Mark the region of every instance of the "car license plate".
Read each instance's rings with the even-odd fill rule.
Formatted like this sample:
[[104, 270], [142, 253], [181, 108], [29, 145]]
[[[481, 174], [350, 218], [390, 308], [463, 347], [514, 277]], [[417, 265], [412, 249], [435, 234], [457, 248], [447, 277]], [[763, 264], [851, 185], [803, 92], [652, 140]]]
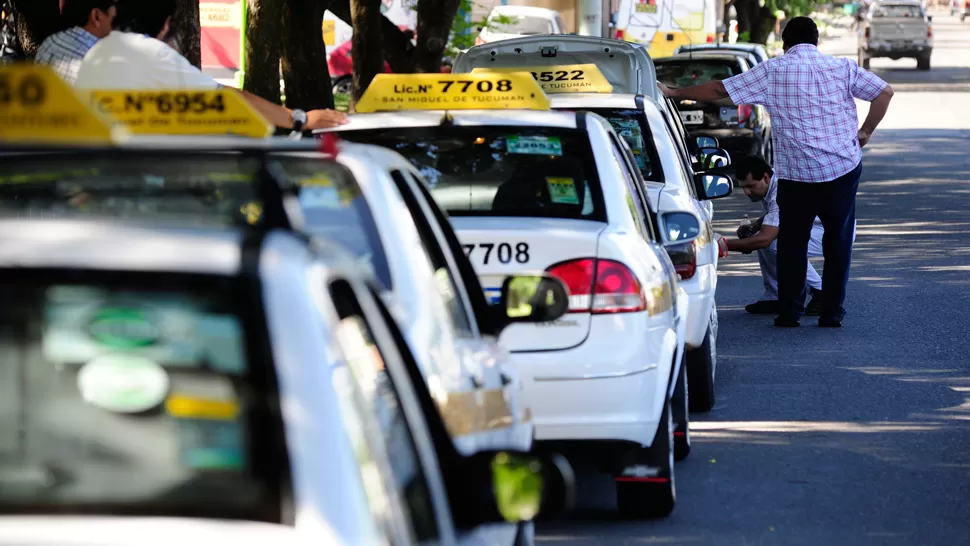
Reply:
[[703, 123], [704, 116], [702, 111], [688, 111], [686, 112], [680, 112], [680, 114], [682, 121], [685, 125], [697, 125]]

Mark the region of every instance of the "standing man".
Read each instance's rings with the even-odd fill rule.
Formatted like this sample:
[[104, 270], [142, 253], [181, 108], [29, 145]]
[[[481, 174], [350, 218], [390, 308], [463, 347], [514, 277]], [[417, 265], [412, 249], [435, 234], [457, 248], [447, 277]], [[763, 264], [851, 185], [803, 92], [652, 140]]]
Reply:
[[[790, 19], [783, 32], [784, 55], [769, 60], [738, 76], [683, 89], [671, 89], [661, 86], [667, 96], [708, 102], [728, 99], [735, 104], [754, 103], [764, 105], [771, 116], [778, 183], [777, 198], [779, 207], [778, 264], [779, 316], [774, 320], [777, 327], [797, 327], [804, 311], [808, 246], [815, 217], [824, 225], [823, 252], [825, 261], [819, 327], [841, 327], [845, 312], [843, 307], [849, 273], [855, 221], [855, 199], [861, 174], [861, 152], [887, 111], [894, 90], [884, 81], [857, 66], [854, 60], [824, 55], [818, 51], [818, 28], [808, 16]], [[860, 129], [854, 97], [871, 102], [868, 115]]]
[[116, 17], [118, 0], [66, 0], [63, 5], [61, 16], [65, 29], [50, 36], [40, 45], [35, 55], [35, 62], [48, 65], [66, 81], [73, 85], [83, 58], [94, 45], [112, 31], [114, 18]]

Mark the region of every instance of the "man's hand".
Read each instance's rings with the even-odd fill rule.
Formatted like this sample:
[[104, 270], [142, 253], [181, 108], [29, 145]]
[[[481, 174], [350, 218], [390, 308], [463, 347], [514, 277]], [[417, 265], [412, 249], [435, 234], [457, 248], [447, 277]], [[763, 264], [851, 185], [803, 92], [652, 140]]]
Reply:
[[303, 130], [312, 130], [336, 127], [348, 123], [347, 115], [341, 112], [329, 109], [312, 110], [307, 112], [307, 122]]
[[719, 252], [718, 255], [719, 258], [723, 258], [727, 257], [729, 252], [727, 240], [722, 236], [718, 234], [715, 234], [715, 239], [717, 243]]
[[871, 137], [871, 133], [864, 129], [859, 129], [857, 135], [858, 140], [861, 147], [865, 147]]
[[675, 98], [677, 90], [669, 87], [658, 81], [658, 87], [666, 97]]

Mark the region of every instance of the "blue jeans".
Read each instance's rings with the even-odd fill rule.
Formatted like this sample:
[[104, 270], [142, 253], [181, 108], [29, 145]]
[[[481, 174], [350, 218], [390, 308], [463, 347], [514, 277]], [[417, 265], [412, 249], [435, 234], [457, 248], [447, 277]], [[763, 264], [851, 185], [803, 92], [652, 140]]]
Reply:
[[807, 249], [815, 216], [819, 218], [824, 228], [822, 244], [824, 263], [822, 286], [821, 316], [842, 319], [845, 313], [844, 304], [849, 273], [856, 216], [855, 204], [862, 168], [861, 163], [850, 172], [830, 182], [810, 183], [779, 179], [777, 202], [779, 207], [778, 259], [778, 287], [781, 316], [798, 319], [803, 315], [806, 296]]

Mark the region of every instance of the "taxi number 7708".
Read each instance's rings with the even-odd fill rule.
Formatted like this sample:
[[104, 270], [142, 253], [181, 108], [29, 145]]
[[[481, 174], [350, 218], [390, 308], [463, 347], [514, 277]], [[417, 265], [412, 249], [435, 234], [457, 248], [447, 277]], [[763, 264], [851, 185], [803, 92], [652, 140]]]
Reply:
[[477, 260], [480, 255], [482, 258], [482, 263], [486, 265], [492, 260], [496, 260], [503, 264], [508, 264], [514, 262], [522, 264], [528, 263], [530, 259], [528, 243], [522, 242], [513, 244], [511, 243], [489, 243], [467, 244], [463, 245], [467, 256], [470, 261]]

